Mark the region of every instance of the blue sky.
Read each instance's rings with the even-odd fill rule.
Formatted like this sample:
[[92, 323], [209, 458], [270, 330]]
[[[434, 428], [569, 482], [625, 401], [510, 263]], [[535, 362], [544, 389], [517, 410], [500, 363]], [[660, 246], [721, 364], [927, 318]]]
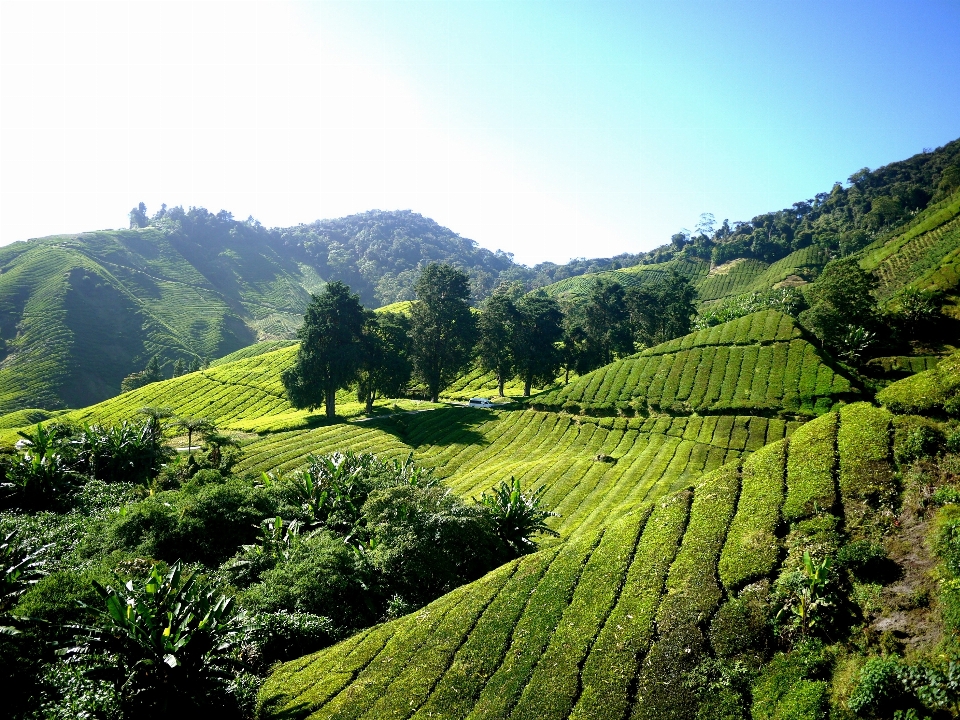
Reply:
[[864, 166], [877, 167], [960, 137], [960, 4], [953, 2], [493, 2], [352, 1], [304, 3], [0, 3], [0, 244], [51, 233], [123, 226], [127, 209], [142, 199], [152, 212], [161, 202], [229, 209], [241, 218], [251, 214], [267, 225], [287, 225], [371, 209], [411, 208], [492, 249], [503, 248], [525, 263], [652, 249], [681, 227], [693, 228], [701, 211], [738, 221], [806, 199]]

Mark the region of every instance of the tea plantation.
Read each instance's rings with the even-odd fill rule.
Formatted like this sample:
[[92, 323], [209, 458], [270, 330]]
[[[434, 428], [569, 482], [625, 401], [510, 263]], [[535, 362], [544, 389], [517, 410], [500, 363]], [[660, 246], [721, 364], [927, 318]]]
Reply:
[[835, 372], [811, 343], [802, 338], [800, 331], [790, 318], [775, 311], [763, 311], [662, 344], [589, 373], [565, 386], [539, 395], [534, 400], [536, 407], [593, 413], [636, 412], [668, 412], [672, 414], [732, 412], [765, 414], [785, 412], [813, 414], [827, 410], [837, 401], [853, 399], [860, 393], [844, 375]]
[[[765, 579], [773, 579], [789, 548], [821, 527], [842, 522], [844, 505], [859, 502], [869, 465], [869, 482], [892, 488], [893, 467], [888, 435], [893, 415], [865, 404], [853, 404], [802, 426], [790, 439], [771, 443], [744, 460], [738, 459], [688, 479], [688, 487], [647, 501], [640, 495], [624, 500], [616, 521], [584, 529], [567, 542], [516, 561], [406, 617], [382, 625], [331, 648], [282, 666], [268, 680], [260, 696], [269, 717], [354, 718], [619, 718], [712, 717], [696, 714], [704, 702], [683, 678], [709, 658], [734, 659], [750, 646], [752, 628], [744, 608]], [[799, 676], [793, 683], [801, 690], [814, 683]]]

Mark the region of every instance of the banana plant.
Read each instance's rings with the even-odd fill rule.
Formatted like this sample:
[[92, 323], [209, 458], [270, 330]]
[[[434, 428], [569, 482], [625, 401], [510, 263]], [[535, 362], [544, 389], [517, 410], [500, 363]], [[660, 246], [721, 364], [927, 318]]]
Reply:
[[70, 660], [112, 659], [112, 665], [99, 667], [100, 674], [111, 678], [126, 709], [132, 713], [150, 713], [202, 704], [216, 697], [234, 675], [236, 651], [240, 643], [243, 618], [237, 611], [231, 598], [200, 588], [195, 574], [185, 574], [179, 561], [164, 574], [155, 564], [145, 578], [123, 582], [118, 578], [114, 585], [93, 584], [104, 603], [99, 607], [86, 606], [97, 620], [95, 624], [74, 628], [81, 631], [78, 644], [61, 652]]
[[794, 587], [791, 600], [777, 615], [778, 622], [788, 612], [792, 614], [804, 637], [809, 634], [822, 622], [822, 610], [833, 605], [828, 592], [832, 560], [829, 556], [818, 562], [814, 561], [807, 550], [802, 556], [802, 578]]
[[503, 481], [488, 494], [484, 492], [478, 502], [488, 511], [500, 538], [515, 554], [520, 555], [532, 551], [537, 546], [531, 537], [539, 533], [554, 536], [559, 534], [546, 524], [547, 518], [559, 516], [543, 508], [542, 497], [546, 489], [545, 485], [530, 495], [523, 493], [519, 479], [512, 477], [509, 482]]

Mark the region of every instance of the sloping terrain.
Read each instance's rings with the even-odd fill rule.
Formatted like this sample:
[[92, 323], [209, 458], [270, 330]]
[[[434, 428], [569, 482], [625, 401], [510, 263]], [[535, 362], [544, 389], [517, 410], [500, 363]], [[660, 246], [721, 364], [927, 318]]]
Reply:
[[892, 414], [865, 404], [854, 404], [804, 425], [788, 439], [770, 444], [743, 461], [735, 460], [690, 481], [690, 487], [645, 503], [640, 498], [618, 519], [577, 534], [570, 540], [511, 563], [401, 619], [375, 627], [326, 650], [279, 667], [268, 680], [261, 694], [265, 716], [291, 718], [693, 718], [699, 701], [682, 678], [707, 658], [736, 656], [749, 641], [750, 627], [731, 621], [745, 601], [751, 583], [773, 576], [788, 549], [789, 539], [814, 524], [839, 522], [845, 502], [855, 502], [866, 484], [894, 482], [888, 437]]
[[814, 413], [826, 411], [838, 400], [855, 398], [859, 393], [845, 376], [834, 371], [788, 316], [771, 310], [753, 314], [667, 342], [589, 373], [564, 386], [538, 395], [533, 401], [536, 407], [600, 413], [622, 412], [683, 414], [728, 412], [757, 413]]
[[304, 466], [310, 454], [323, 454], [345, 449], [373, 453], [385, 458], [405, 459], [411, 452], [416, 463], [431, 469], [456, 492], [464, 497], [477, 496], [510, 477], [519, 478], [525, 490], [545, 487], [544, 505], [560, 515], [549, 522], [564, 536], [581, 534], [604, 523], [643, 499], [657, 497], [724, 463], [792, 433], [801, 423], [766, 418], [728, 415], [697, 418], [589, 418], [528, 410], [488, 411], [465, 408], [448, 408], [413, 414], [267, 435], [246, 445], [241, 469], [260, 471], [288, 471]]
[[[375, 212], [288, 229], [267, 229], [254, 222], [237, 222], [228, 213], [210, 214], [203, 209], [164, 211], [149, 227], [43, 238], [0, 247], [0, 414], [26, 408], [83, 407], [117, 394], [124, 376], [143, 369], [150, 357], [158, 354], [167, 374], [176, 358], [189, 361], [225, 356], [260, 340], [293, 339], [311, 294], [332, 279], [346, 280], [370, 307], [379, 303], [375, 289], [383, 284], [385, 296], [408, 300], [422, 264], [432, 261], [450, 261], [492, 284], [501, 270], [517, 267], [506, 255], [497, 255], [413, 212]], [[478, 298], [491, 289], [477, 285]]]

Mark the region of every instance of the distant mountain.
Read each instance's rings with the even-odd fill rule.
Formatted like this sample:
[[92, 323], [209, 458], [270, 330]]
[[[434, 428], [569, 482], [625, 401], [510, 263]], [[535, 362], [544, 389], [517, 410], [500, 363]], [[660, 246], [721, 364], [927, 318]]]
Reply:
[[293, 338], [311, 294], [335, 278], [349, 283], [369, 307], [412, 297], [412, 287], [422, 266], [433, 261], [450, 262], [464, 269], [472, 277], [479, 300], [498, 282], [504, 271], [515, 271], [508, 279], [525, 279], [531, 272], [503, 253], [493, 253], [416, 213], [377, 211], [285, 229], [267, 229], [254, 220], [236, 221], [229, 213], [166, 207], [149, 219], [142, 210], [131, 214], [133, 229], [41, 238], [0, 248], [0, 414], [24, 408], [81, 407], [119, 393], [121, 378], [143, 367], [151, 356], [159, 355], [168, 375], [175, 359], [189, 361], [223, 356], [260, 340]]

